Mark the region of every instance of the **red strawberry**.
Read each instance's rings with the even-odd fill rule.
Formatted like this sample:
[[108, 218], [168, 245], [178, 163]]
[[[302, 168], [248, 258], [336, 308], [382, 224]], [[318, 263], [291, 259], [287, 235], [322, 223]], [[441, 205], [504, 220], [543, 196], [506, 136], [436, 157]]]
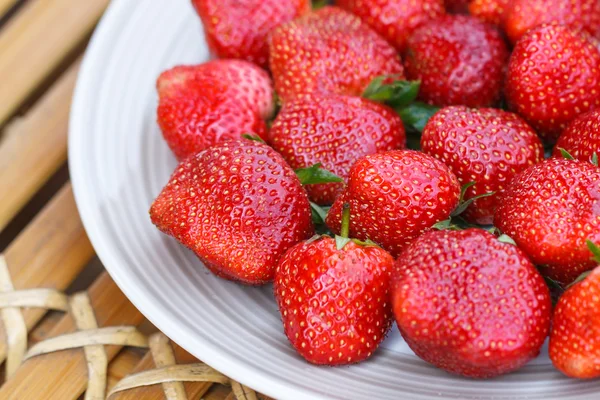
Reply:
[[277, 92], [284, 102], [305, 93], [334, 93], [359, 96], [376, 76], [394, 74], [402, 76], [403, 72], [401, 61], [394, 48], [357, 17], [336, 7], [325, 7], [315, 12], [283, 25], [273, 31], [270, 42], [271, 59], [270, 64]]
[[500, 26], [504, 21], [512, 6], [513, 0], [472, 0], [469, 5], [469, 10], [470, 14], [485, 22]]
[[[600, 265], [589, 274], [589, 275], [566, 290], [559, 300], [554, 311], [552, 329], [550, 334], [549, 355], [555, 367], [568, 376], [576, 378], [586, 379], [600, 377]], [[600, 264], [600, 249], [590, 243], [590, 248], [597, 252], [596, 263]]]
[[290, 247], [313, 234], [310, 205], [307, 196], [293, 170], [288, 166], [280, 155], [264, 144], [247, 140], [223, 142], [183, 161], [174, 172], [170, 180], [152, 205], [150, 215], [153, 223], [163, 232], [173, 237], [192, 250], [209, 269], [219, 276], [249, 284], [262, 284], [273, 279], [276, 264], [281, 255]]
[[586, 237], [595, 242], [600, 242], [600, 169], [588, 162], [554, 158], [535, 165], [517, 175], [499, 201], [493, 223], [503, 232], [513, 238], [519, 247], [524, 250], [534, 263], [542, 267], [542, 271], [553, 279], [565, 284], [570, 283], [583, 272], [593, 268], [595, 264], [590, 259], [590, 253], [586, 246]]
[[468, 5], [470, 0], [446, 0], [444, 1], [446, 9], [450, 12], [455, 13], [467, 13], [468, 9]]
[[586, 36], [563, 26], [544, 26], [529, 32], [517, 43], [510, 60], [505, 94], [509, 105], [536, 129], [541, 136], [553, 143], [565, 127], [579, 115], [600, 105], [600, 52]]
[[319, 237], [298, 244], [289, 250], [280, 260], [276, 271], [274, 289], [287, 337], [300, 355], [313, 364], [335, 365], [356, 363], [369, 358], [385, 337], [391, 325], [391, 308], [388, 299], [389, 278], [394, 259], [378, 246], [364, 245], [340, 236], [335, 239], [328, 237]]
[[238, 58], [253, 62], [263, 67], [268, 67], [268, 46], [267, 39], [270, 32], [278, 26], [310, 11], [312, 3], [308, 0], [191, 0], [203, 23], [206, 39], [211, 50], [220, 58]]
[[444, 4], [444, 0], [336, 0], [336, 4], [358, 16], [392, 44], [399, 51], [404, 51], [407, 41], [414, 29], [425, 22], [441, 16], [445, 14]]
[[[365, 155], [404, 147], [406, 139], [402, 120], [392, 109], [386, 106], [363, 98], [338, 95], [311, 95], [286, 103], [276, 118], [270, 130], [270, 140], [274, 149], [279, 151], [293, 169], [304, 168], [319, 163], [327, 170], [342, 178], [346, 179], [351, 166], [357, 159]], [[344, 187], [343, 183], [328, 183], [330, 184], [312, 185], [306, 187], [311, 199], [319, 204], [331, 204]]]
[[562, 133], [554, 149], [554, 156], [560, 156], [560, 149], [564, 149], [577, 159], [588, 161], [593, 159], [595, 155], [600, 158], [600, 110], [596, 110], [582, 115], [573, 121]]
[[408, 79], [421, 81], [419, 97], [428, 103], [440, 106], [455, 105], [465, 105], [473, 107], [489, 106], [499, 100], [508, 54], [507, 49], [498, 31], [494, 28], [472, 17], [466, 16], [448, 16], [426, 23], [416, 30], [409, 40], [405, 63]]
[[513, 5], [507, 14], [504, 23], [505, 30], [510, 40], [515, 43], [528, 31], [544, 24], [561, 25], [565, 25], [577, 29], [582, 29], [594, 36], [600, 38], [600, 2], [597, 0], [512, 0]]
[[379, 244], [396, 257], [407, 244], [437, 223], [448, 218], [458, 204], [460, 195], [460, 187], [456, 178], [445, 165], [432, 157], [420, 152], [409, 150], [394, 150], [371, 155], [361, 158], [351, 167], [346, 189], [337, 199], [327, 216], [326, 223], [334, 233], [340, 232], [343, 205], [348, 202], [352, 216], [350, 223], [350, 236], [363, 240], [371, 240]]
[[515, 174], [544, 159], [543, 145], [535, 132], [518, 115], [496, 109], [472, 109], [462, 106], [453, 106], [442, 109], [429, 120], [422, 134], [421, 145], [423, 151], [445, 163], [458, 178], [461, 185], [476, 182], [466, 192], [465, 200], [495, 191], [494, 195], [475, 200], [467, 209], [464, 216], [469, 221], [481, 224], [491, 224], [499, 196], [509, 183]]
[[263, 120], [273, 113], [273, 92], [271, 80], [266, 72], [251, 63], [238, 60], [215, 60], [204, 64], [193, 66], [178, 66], [162, 73], [157, 81], [159, 100], [157, 112], [158, 123], [169, 146], [179, 161], [225, 139], [239, 139], [242, 134], [253, 132], [266, 139], [266, 126]]
[[486, 231], [479, 229], [470, 229], [462, 231], [433, 231], [425, 234], [409, 245], [397, 260], [392, 278], [391, 300], [398, 327], [409, 347], [422, 359], [446, 371], [474, 378], [489, 378], [516, 370], [538, 355], [548, 333], [550, 321], [551, 302], [548, 288], [536, 268], [516, 246], [502, 242]]

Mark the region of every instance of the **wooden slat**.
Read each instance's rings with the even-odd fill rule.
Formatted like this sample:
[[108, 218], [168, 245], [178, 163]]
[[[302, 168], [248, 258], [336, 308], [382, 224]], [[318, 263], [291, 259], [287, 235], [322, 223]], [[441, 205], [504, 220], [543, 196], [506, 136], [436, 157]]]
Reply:
[[[133, 372], [134, 368], [140, 363], [143, 357], [143, 353], [139, 349], [127, 348], [121, 351], [113, 360], [109, 365], [108, 371], [107, 392], [122, 379]], [[143, 399], [141, 397], [135, 400]]]
[[[66, 184], [61, 190], [33, 221], [28, 226], [9, 246], [4, 254], [15, 289], [22, 289], [43, 287], [64, 290], [76, 277], [93, 255], [93, 249], [86, 235], [77, 212], [70, 184]], [[43, 309], [24, 309], [23, 314], [28, 329], [32, 328], [45, 313]], [[0, 356], [6, 353], [5, 340], [6, 336], [4, 328], [0, 322]]]
[[[17, 371], [0, 389], [0, 399], [7, 400], [35, 399], [56, 400], [63, 400], [76, 399], [85, 390], [87, 382], [87, 368], [84, 354], [82, 349], [73, 349], [44, 355], [27, 360]], [[107, 273], [103, 273], [94, 283], [88, 291], [96, 317], [99, 326], [137, 325], [143, 320], [142, 316], [126, 298], [110, 278]], [[74, 323], [70, 315], [66, 314], [48, 336], [52, 337], [73, 331]], [[107, 355], [109, 360], [113, 359], [120, 349], [116, 346], [106, 346]]]
[[53, 311], [46, 314], [41, 320], [33, 329], [29, 335], [28, 342], [29, 346], [33, 346], [35, 344], [48, 338], [49, 334], [63, 317], [63, 313], [58, 311]]
[[[133, 389], [128, 391], [116, 393], [109, 400], [137, 400], [141, 399], [148, 400], [164, 400], [164, 389], [159, 385]], [[202, 397], [212, 385], [211, 383], [195, 382], [186, 382], [184, 385], [189, 399], [198, 399]], [[198, 362], [198, 360], [179, 346], [172, 343], [174, 354], [178, 364], [185, 364]], [[155, 365], [150, 350], [131, 373], [135, 373], [155, 368]]]
[[210, 390], [202, 397], [202, 400], [236, 400], [232, 393], [230, 386], [226, 386], [218, 384], [214, 384], [216, 385], [211, 386]]
[[3, 16], [5, 12], [9, 10], [12, 6], [16, 4], [18, 0], [0, 0], [0, 17]]
[[16, 120], [6, 127], [3, 138], [0, 142], [0, 208], [0, 232], [55, 171], [67, 160], [67, 138], [69, 113], [72, 94], [79, 66], [79, 60], [65, 72], [58, 82], [51, 88], [27, 115]]
[[4, 124], [7, 120], [27, 98], [60, 64], [89, 34], [102, 14], [109, 0], [87, 0], [83, 1], [63, 0], [29, 0], [7, 23], [0, 36], [0, 48], [2, 52], [0, 59], [0, 76], [3, 77], [0, 87], [0, 126]]

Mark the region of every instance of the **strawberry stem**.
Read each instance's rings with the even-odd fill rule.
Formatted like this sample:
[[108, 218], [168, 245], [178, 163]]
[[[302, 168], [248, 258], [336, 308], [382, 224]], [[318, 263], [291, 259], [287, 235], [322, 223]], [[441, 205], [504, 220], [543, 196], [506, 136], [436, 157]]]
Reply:
[[344, 202], [342, 212], [342, 223], [341, 228], [340, 235], [335, 235], [335, 240], [337, 249], [341, 250], [351, 241], [360, 246], [375, 247], [380, 247], [375, 243], [368, 239], [363, 241], [356, 239], [350, 239], [349, 236], [350, 214], [350, 205]]
[[592, 164], [596, 166], [600, 166], [599, 163], [598, 154], [595, 152], [594, 152], [591, 158], [591, 160]]
[[344, 203], [343, 207], [342, 216], [342, 222], [340, 236], [344, 238], [348, 238], [349, 236], [350, 214], [350, 206], [348, 203]]

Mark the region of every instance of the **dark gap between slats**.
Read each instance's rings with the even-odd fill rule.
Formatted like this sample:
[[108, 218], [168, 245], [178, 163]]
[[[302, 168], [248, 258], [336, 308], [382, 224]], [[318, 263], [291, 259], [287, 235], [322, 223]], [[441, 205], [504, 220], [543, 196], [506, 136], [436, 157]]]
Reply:
[[65, 162], [57, 171], [42, 187], [10, 222], [0, 234], [0, 252], [3, 252], [6, 248], [14, 239], [31, 221], [63, 186], [68, 181], [69, 177], [68, 165]]

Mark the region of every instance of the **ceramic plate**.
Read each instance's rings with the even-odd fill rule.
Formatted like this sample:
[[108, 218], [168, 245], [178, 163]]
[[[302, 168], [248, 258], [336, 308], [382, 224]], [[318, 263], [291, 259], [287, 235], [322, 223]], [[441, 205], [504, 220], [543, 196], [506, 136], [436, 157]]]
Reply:
[[495, 399], [598, 399], [600, 381], [581, 382], [564, 378], [552, 369], [545, 350], [539, 358], [518, 372], [501, 378], [487, 381], [468, 380], [449, 375], [428, 365], [412, 354], [394, 327], [390, 336], [373, 358], [366, 362], [352, 367], [328, 368], [310, 366], [296, 355], [286, 340], [270, 287], [250, 288], [223, 281], [211, 275], [193, 255], [173, 240], [159, 233], [149, 221], [148, 208], [177, 164], [163, 140], [155, 121], [156, 95], [154, 87], [156, 77], [163, 70], [180, 63], [199, 63], [208, 59], [209, 55], [199, 22], [188, 0], [114, 0], [94, 35], [83, 64], [76, 91], [71, 117], [69, 144], [70, 169], [77, 203], [86, 229], [98, 255], [116, 282], [133, 303], [160, 329], [187, 350], [221, 372], [265, 394], [281, 399], [429, 399], [442, 398]]

